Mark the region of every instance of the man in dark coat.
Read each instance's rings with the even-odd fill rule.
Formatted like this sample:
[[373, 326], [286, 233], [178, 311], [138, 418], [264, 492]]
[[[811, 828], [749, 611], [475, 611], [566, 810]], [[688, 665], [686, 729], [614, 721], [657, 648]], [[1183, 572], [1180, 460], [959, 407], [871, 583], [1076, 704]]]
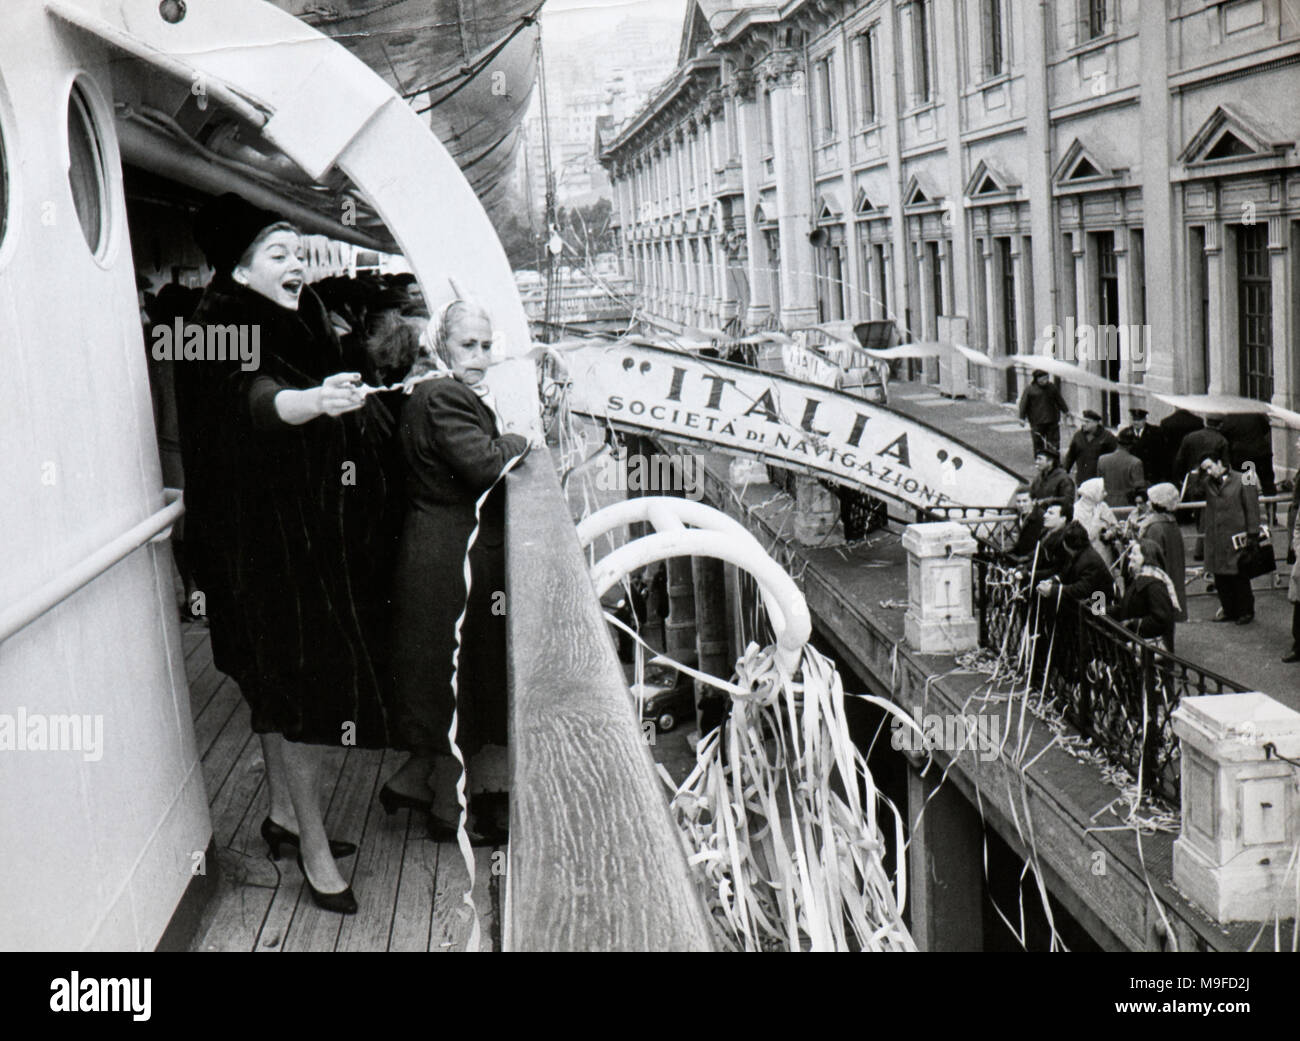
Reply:
[[1059, 390], [1045, 370], [1035, 370], [1030, 384], [1025, 387], [1019, 402], [1019, 415], [1021, 420], [1028, 423], [1033, 434], [1033, 446], [1035, 451], [1047, 444], [1059, 451], [1060, 438], [1059, 427], [1060, 417], [1071, 413]]
[[1048, 444], [1038, 449], [1035, 455], [1036, 475], [1030, 486], [1030, 497], [1036, 503], [1044, 507], [1052, 504], [1072, 506], [1075, 498], [1075, 485], [1064, 469], [1060, 467], [1056, 450]]
[[1208, 416], [1204, 427], [1190, 432], [1184, 437], [1175, 455], [1174, 468], [1174, 483], [1181, 488], [1184, 477], [1188, 477], [1187, 487], [1183, 495], [1185, 502], [1199, 499], [1201, 491], [1201, 476], [1199, 469], [1202, 460], [1211, 457], [1227, 466], [1230, 461], [1230, 445], [1220, 430], [1221, 416]]
[[1273, 463], [1272, 432], [1268, 416], [1263, 413], [1239, 413], [1225, 416], [1220, 426], [1220, 431], [1229, 443], [1230, 461], [1232, 469], [1245, 472], [1249, 464], [1253, 466], [1258, 477], [1261, 495], [1276, 495]]
[[1072, 438], [1062, 467], [1068, 472], [1076, 466], [1076, 483], [1080, 484], [1098, 476], [1098, 461], [1102, 455], [1114, 451], [1117, 446], [1116, 438], [1102, 425], [1102, 418], [1095, 410], [1087, 409], [1082, 414], [1082, 427]]
[[1137, 491], [1146, 487], [1147, 482], [1142, 461], [1133, 454], [1134, 438], [1131, 430], [1125, 429], [1119, 436], [1116, 450], [1102, 456], [1098, 462], [1098, 470], [1105, 483], [1107, 504], [1114, 508], [1134, 505], [1134, 496]]
[[1064, 529], [1062, 541], [1067, 561], [1058, 576], [1040, 583], [1039, 592], [1049, 596], [1055, 589], [1044, 590], [1044, 586], [1060, 586], [1062, 594], [1077, 600], [1089, 602], [1097, 591], [1103, 593], [1108, 603], [1114, 597], [1114, 583], [1109, 570], [1104, 560], [1092, 545], [1086, 529], [1079, 522], [1071, 521]]
[[1230, 471], [1219, 459], [1207, 454], [1201, 461], [1205, 499], [1205, 571], [1213, 575], [1221, 606], [1213, 621], [1245, 625], [1254, 620], [1254, 598], [1249, 579], [1239, 574], [1238, 559], [1242, 548], [1260, 544], [1260, 515], [1257, 485], [1243, 483], [1240, 475]]
[[1130, 410], [1131, 424], [1120, 431], [1118, 437], [1121, 442], [1126, 432], [1133, 437], [1132, 453], [1142, 462], [1145, 480], [1152, 484], [1167, 480], [1168, 471], [1172, 463], [1172, 450], [1167, 445], [1162, 429], [1147, 422], [1148, 410], [1136, 406]]

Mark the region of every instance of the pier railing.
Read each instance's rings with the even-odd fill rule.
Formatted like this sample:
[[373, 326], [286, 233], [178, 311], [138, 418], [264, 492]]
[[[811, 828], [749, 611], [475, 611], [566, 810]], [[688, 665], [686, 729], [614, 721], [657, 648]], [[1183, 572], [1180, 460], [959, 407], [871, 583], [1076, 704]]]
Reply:
[[536, 451], [507, 478], [507, 608], [510, 678], [511, 822], [503, 933], [504, 949], [537, 951], [708, 950], [713, 946], [711, 930], [634, 707], [576, 535], [574, 523], [549, 455]]
[[1179, 804], [1179, 744], [1172, 730], [1171, 713], [1183, 697], [1244, 691], [1248, 688], [1139, 637], [1104, 614], [1095, 614], [1087, 604], [1065, 596], [1058, 600], [1038, 596], [1020, 570], [979, 553], [974, 560], [974, 588], [982, 646], [998, 653], [1003, 662], [1013, 662], [1031, 690], [1045, 692], [1079, 731], [1090, 738], [1109, 759], [1142, 781], [1142, 788], [1174, 806]]

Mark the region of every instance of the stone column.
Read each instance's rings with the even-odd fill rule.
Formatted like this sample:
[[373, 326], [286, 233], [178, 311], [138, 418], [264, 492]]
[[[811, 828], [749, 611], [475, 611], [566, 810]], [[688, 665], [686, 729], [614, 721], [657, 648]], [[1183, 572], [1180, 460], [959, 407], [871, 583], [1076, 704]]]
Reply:
[[[1076, 323], [1096, 324], [1095, 308], [1090, 303], [1089, 286], [1094, 283], [1089, 278], [1091, 266], [1089, 262], [1086, 233], [1082, 230], [1072, 231], [1072, 247], [1071, 252], [1074, 269], [1075, 298], [1073, 302]], [[1074, 402], [1074, 410], [1077, 415], [1086, 407], [1091, 407], [1100, 392], [1078, 387], [1068, 387]], [[1062, 349], [1068, 349], [1069, 355], [1065, 360], [1074, 361], [1075, 344], [1061, 345]]]
[[[1132, 257], [1129, 240], [1130, 230], [1126, 225], [1115, 229], [1114, 238], [1119, 299], [1118, 303], [1119, 327], [1113, 338], [1114, 349], [1120, 353], [1120, 381], [1132, 383], [1134, 372], [1131, 353], [1134, 349], [1141, 350], [1139, 336], [1139, 346], [1135, 346], [1130, 340], [1127, 331], [1134, 320], [1134, 297], [1132, 283]], [[1126, 406], [1133, 403], [1132, 394], [1121, 393], [1121, 405], [1120, 426], [1127, 414]], [[1098, 344], [1103, 342], [1099, 329]], [[1105, 363], [1100, 369], [1105, 375]]]
[[984, 948], [983, 919], [984, 884], [983, 873], [983, 824], [977, 811], [952, 784], [943, 784], [940, 771], [932, 769], [924, 779], [915, 767], [908, 770], [908, 820], [917, 822], [910, 836], [907, 858], [912, 935], [920, 951], [978, 952]]
[[[992, 234], [980, 239], [985, 286], [986, 341], [990, 358], [1003, 356], [1013, 351], [1013, 345], [1003, 343], [1003, 331], [1005, 327], [1004, 302], [999, 273], [1001, 267]], [[1006, 400], [1006, 386], [1007, 378], [1004, 370], [993, 369], [992, 374], [992, 390], [996, 401]]]
[[818, 318], [814, 252], [809, 236], [812, 226], [812, 146], [807, 117], [806, 76], [801, 52], [786, 50], [774, 52], [767, 60], [765, 73], [771, 95], [773, 122], [773, 151], [775, 159], [777, 216], [780, 238], [781, 324], [788, 329], [816, 324]]
[[839, 519], [839, 499], [815, 478], [796, 473], [794, 478], [795, 486], [796, 513], [793, 528], [795, 540], [804, 546], [819, 545], [827, 541]]
[[[1034, 266], [1031, 251], [1024, 248], [1024, 236], [1017, 234], [1012, 236], [1011, 258], [1014, 272], [1013, 303], [1015, 308], [1017, 343], [1007, 345], [1008, 353], [1032, 353], [1039, 329], [1035, 324], [1036, 309], [1029, 290], [1033, 284]], [[1020, 378], [1028, 382], [1029, 374], [1023, 373]]]
[[753, 328], [763, 323], [771, 313], [771, 300], [765, 269], [765, 250], [755, 216], [760, 196], [758, 185], [762, 164], [761, 127], [761, 110], [755, 96], [756, 87], [753, 74], [747, 71], [738, 72], [731, 86], [735, 102], [744, 194], [744, 226], [747, 245], [747, 273], [749, 285], [749, 304], [743, 320], [745, 327]]
[[[729, 633], [728, 629], [726, 568], [723, 562], [711, 557], [697, 557], [692, 560], [697, 638], [697, 660], [700, 671], [724, 680], [729, 679], [734, 666], [734, 659], [729, 656]], [[696, 704], [697, 716], [701, 715], [701, 701], [709, 698], [711, 689], [696, 685]]]
[[955, 654], [978, 647], [979, 626], [973, 607], [972, 556], [977, 545], [965, 525], [949, 522], [910, 524], [905, 530], [901, 543], [908, 554], [908, 583], [909, 605], [905, 618], [905, 636], [911, 649], [924, 654]]
[[1224, 323], [1225, 302], [1224, 295], [1229, 289], [1224, 270], [1225, 262], [1222, 239], [1223, 229], [1217, 218], [1212, 218], [1205, 223], [1205, 244], [1208, 306], [1206, 317], [1210, 371], [1207, 375], [1208, 392], [1213, 394], [1234, 393], [1237, 385], [1236, 367], [1228, 355], [1228, 345], [1231, 341]]
[[[1273, 403], [1285, 408], [1294, 409], [1292, 378], [1297, 361], [1295, 355], [1294, 328], [1298, 317], [1293, 310], [1291, 290], [1290, 263], [1286, 241], [1287, 223], [1281, 215], [1268, 216], [1269, 228], [1268, 244], [1272, 293], [1272, 328], [1274, 388]], [[1281, 458], [1289, 458], [1292, 450], [1291, 444], [1275, 445], [1275, 454]], [[1287, 442], [1294, 440], [1285, 429], [1281, 433]]]
[[1289, 872], [1300, 833], [1300, 801], [1297, 797], [1294, 767], [1279, 757], [1300, 758], [1300, 714], [1261, 692], [1183, 698], [1172, 715], [1174, 730], [1181, 742], [1181, 832], [1173, 847], [1173, 879], [1176, 886], [1218, 922], [1265, 921], [1294, 913], [1295, 879]]

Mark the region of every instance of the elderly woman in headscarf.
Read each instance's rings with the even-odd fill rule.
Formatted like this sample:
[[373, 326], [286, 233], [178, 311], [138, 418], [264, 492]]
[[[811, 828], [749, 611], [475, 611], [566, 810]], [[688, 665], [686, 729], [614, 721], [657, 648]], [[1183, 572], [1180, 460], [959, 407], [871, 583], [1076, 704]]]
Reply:
[[1173, 653], [1176, 617], [1182, 606], [1173, 582], [1164, 567], [1164, 559], [1159, 545], [1150, 539], [1140, 539], [1130, 545], [1125, 562], [1128, 580], [1124, 594], [1112, 611], [1113, 617], [1142, 638], [1162, 640], [1169, 651]]
[[1085, 528], [1093, 545], [1109, 566], [1113, 562], [1114, 556], [1105, 545], [1102, 537], [1104, 533], [1117, 527], [1118, 522], [1110, 507], [1105, 503], [1105, 484], [1103, 478], [1093, 478], [1080, 483], [1072, 517]]
[[[446, 375], [419, 383], [401, 409], [399, 438], [406, 467], [406, 510], [393, 581], [391, 644], [395, 691], [393, 722], [395, 745], [413, 754], [379, 793], [389, 814], [401, 807], [430, 811], [430, 836], [440, 841], [456, 841], [462, 763], [487, 746], [503, 746], [506, 741], [507, 691], [505, 616], [498, 606], [504, 587], [504, 487], [500, 479], [511, 461], [528, 453], [527, 439], [503, 432], [483, 374], [490, 363], [493, 333], [488, 313], [477, 304], [457, 299], [444, 307], [432, 324], [434, 352]], [[491, 819], [479, 806], [467, 829], [472, 843], [482, 845], [504, 842], [504, 822]]]
[[1171, 483], [1163, 482], [1149, 487], [1147, 494], [1151, 512], [1142, 519], [1138, 532], [1139, 538], [1152, 541], [1160, 547], [1164, 570], [1173, 583], [1177, 610], [1177, 621], [1187, 621], [1185, 546], [1181, 529], [1175, 516], [1180, 500], [1178, 489]]
[[[318, 298], [305, 283], [301, 235], [292, 224], [229, 193], [207, 204], [196, 219], [195, 237], [216, 272], [191, 319], [210, 346], [218, 328], [227, 350], [189, 357], [175, 362], [191, 557], [198, 586], [206, 601], [215, 665], [238, 684], [263, 745], [271, 806], [261, 830], [274, 858], [285, 845], [296, 848], [315, 903], [330, 911], [355, 914], [358, 905], [335, 860], [356, 847], [326, 839], [318, 774], [321, 746], [387, 747], [383, 688], [386, 671], [375, 656], [385, 636], [385, 581], [390, 557], [384, 513], [386, 493], [379, 405], [367, 403], [359, 387], [364, 358], [344, 353]], [[255, 350], [233, 352], [232, 331]]]

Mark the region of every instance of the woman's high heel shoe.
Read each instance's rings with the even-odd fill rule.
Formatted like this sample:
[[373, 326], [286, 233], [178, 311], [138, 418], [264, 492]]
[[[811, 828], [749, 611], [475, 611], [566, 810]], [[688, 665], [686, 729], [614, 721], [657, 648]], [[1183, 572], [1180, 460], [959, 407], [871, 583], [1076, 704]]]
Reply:
[[[290, 845], [296, 847], [300, 846], [300, 840], [297, 834], [277, 824], [268, 816], [261, 824], [261, 834], [268, 846], [272, 859], [279, 860], [282, 846]], [[347, 841], [330, 839], [329, 843], [331, 855], [338, 859], [353, 855], [357, 850], [356, 845]]]
[[338, 893], [324, 893], [315, 888], [306, 872], [301, 853], [297, 857], [297, 862], [310, 891], [315, 904], [322, 909], [340, 914], [349, 915], [357, 913], [358, 905], [350, 885]]
[[404, 808], [420, 812], [429, 812], [431, 800], [426, 800], [393, 790], [385, 784], [379, 791], [379, 800], [387, 815], [391, 816], [399, 809]]

